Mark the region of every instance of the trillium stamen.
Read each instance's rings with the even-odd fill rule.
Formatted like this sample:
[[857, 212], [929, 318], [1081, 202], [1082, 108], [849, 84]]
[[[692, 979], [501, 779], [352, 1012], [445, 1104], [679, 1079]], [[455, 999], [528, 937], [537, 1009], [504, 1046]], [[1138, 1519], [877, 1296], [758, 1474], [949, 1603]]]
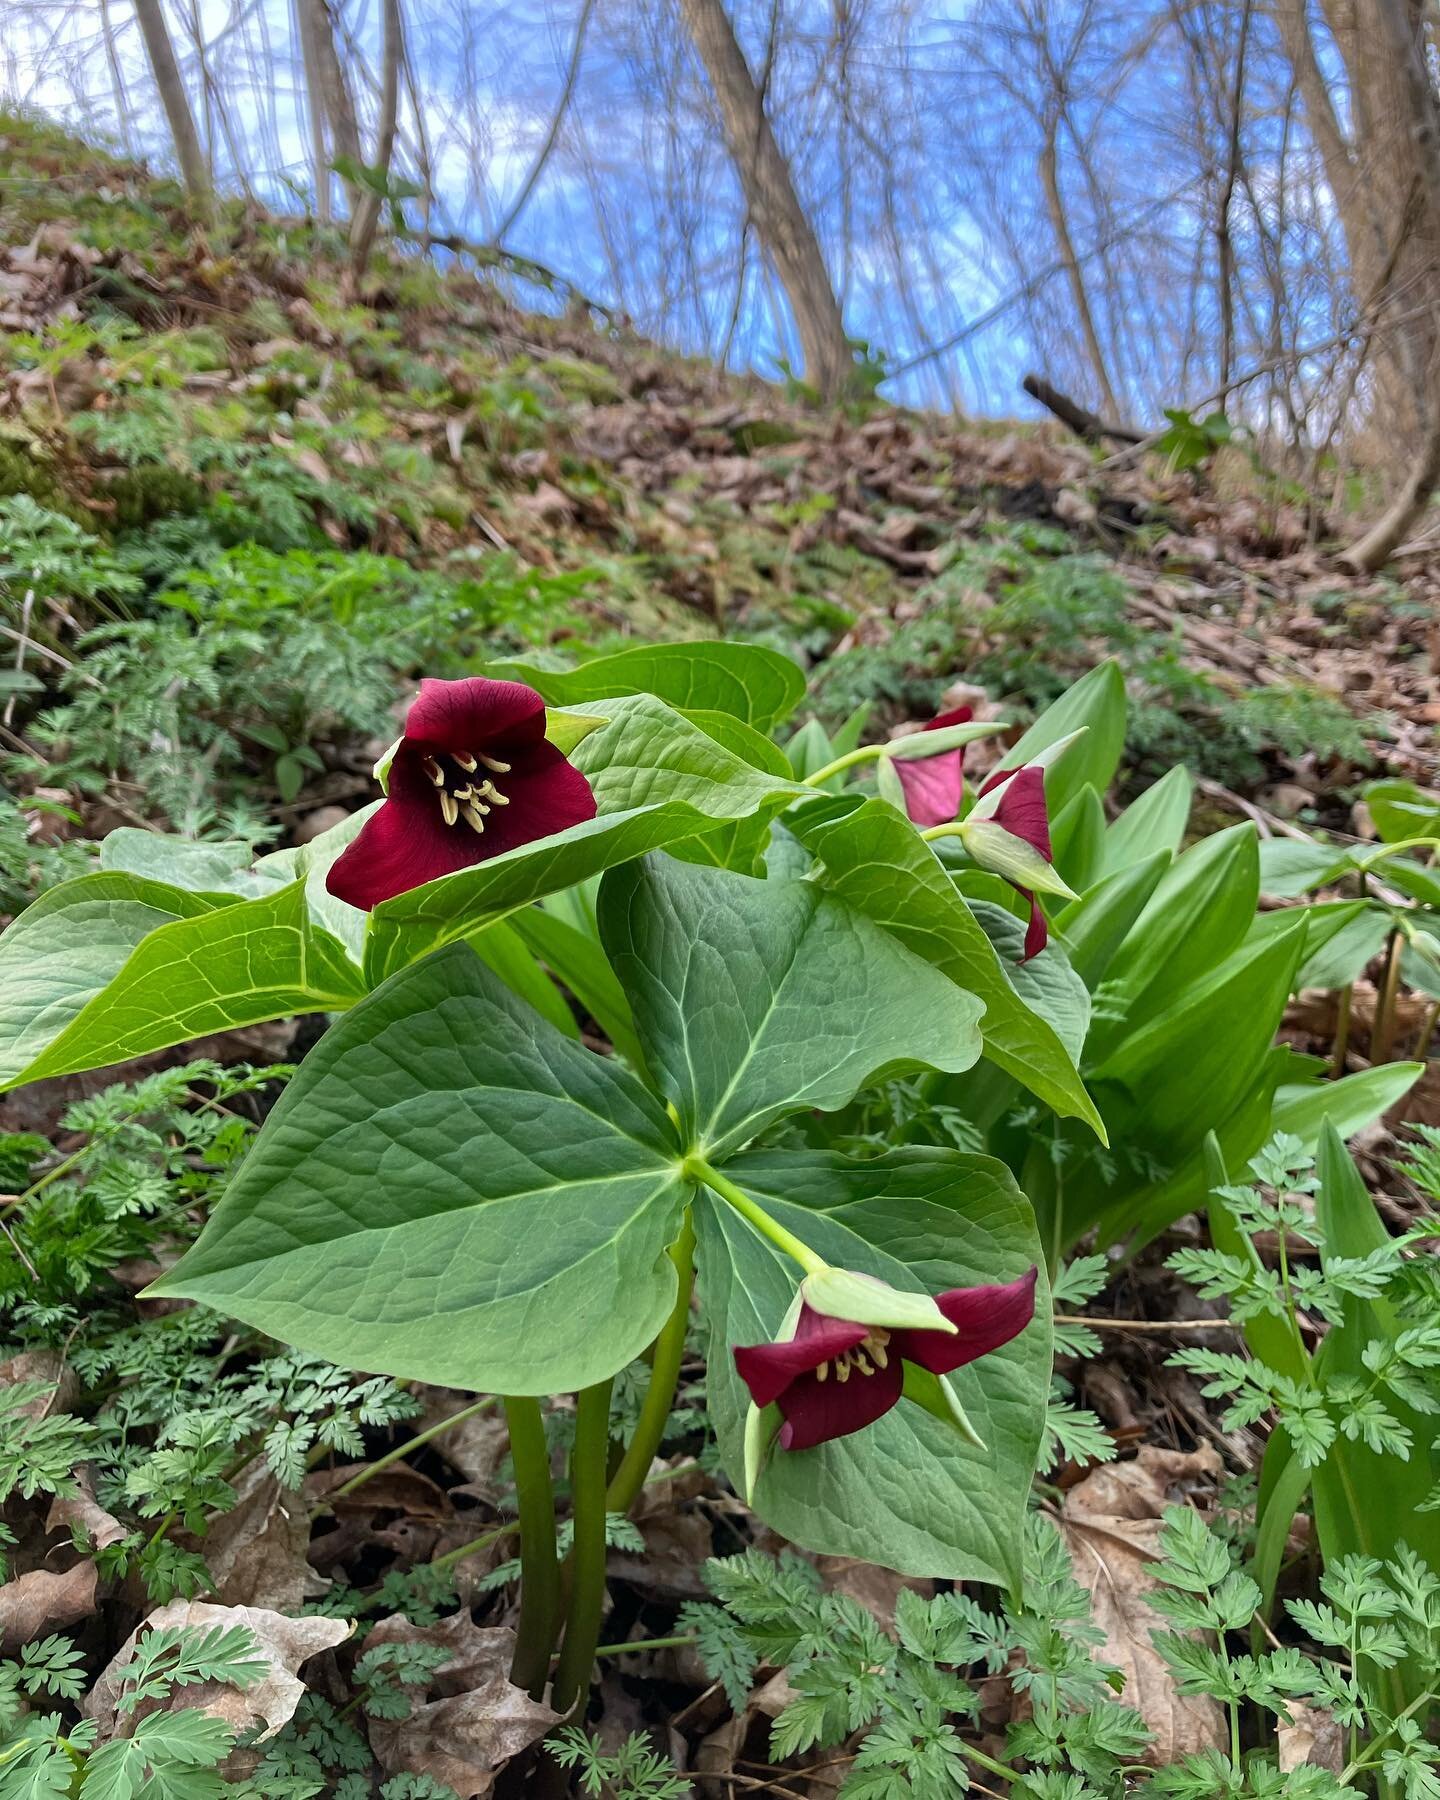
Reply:
[[[511, 764], [481, 752], [476, 752], [479, 762], [496, 774], [505, 774], [511, 771]], [[473, 763], [469, 766], [474, 767]]]
[[422, 769], [434, 785], [444, 788], [445, 783], [445, 775], [443, 769], [435, 758], [427, 756], [422, 759]]
[[457, 823], [459, 815], [459, 807], [453, 795], [442, 787], [439, 794], [440, 807], [446, 824], [452, 826]]
[[477, 758], [469, 753], [458, 753], [453, 756], [453, 759], [461, 769], [467, 773], [473, 773], [477, 767]]

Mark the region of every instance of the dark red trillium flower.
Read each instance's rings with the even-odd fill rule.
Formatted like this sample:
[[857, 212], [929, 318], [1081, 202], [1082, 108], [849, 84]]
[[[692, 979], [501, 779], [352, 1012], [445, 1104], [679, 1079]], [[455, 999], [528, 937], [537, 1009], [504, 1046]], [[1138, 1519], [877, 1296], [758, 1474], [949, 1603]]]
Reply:
[[[963, 794], [963, 747], [957, 747], [931, 756], [895, 761], [893, 767], [903, 789], [906, 813], [915, 824], [926, 827], [947, 823], [957, 816]], [[923, 728], [928, 732], [972, 722], [973, 708], [961, 706], [936, 716]]]
[[901, 1398], [906, 1361], [943, 1376], [1003, 1346], [1019, 1334], [1033, 1318], [1037, 1269], [1009, 1284], [954, 1289], [935, 1297], [940, 1311], [957, 1332], [869, 1325], [823, 1314], [803, 1303], [791, 1339], [734, 1349], [735, 1364], [757, 1408], [777, 1403], [784, 1420], [777, 1439], [782, 1450], [805, 1450], [861, 1430], [888, 1412]]
[[404, 733], [389, 765], [387, 799], [328, 872], [327, 890], [352, 905], [368, 910], [398, 894], [595, 817], [596, 803], [588, 781], [545, 736], [546, 716], [542, 696], [526, 684], [477, 677], [451, 681], [426, 678], [407, 714]]
[[[969, 827], [990, 825], [1026, 846], [1048, 865], [1054, 865], [1045, 795], [1045, 772], [1042, 766], [1031, 764], [993, 774], [981, 788], [979, 800], [965, 823]], [[1030, 911], [1021, 963], [1027, 962], [1044, 950], [1048, 941], [1048, 927], [1033, 887], [1018, 879], [1014, 848], [983, 830], [967, 830], [962, 840], [976, 862], [1002, 875], [1029, 904]], [[1048, 890], [1074, 897], [1067, 885], [1056, 875]]]

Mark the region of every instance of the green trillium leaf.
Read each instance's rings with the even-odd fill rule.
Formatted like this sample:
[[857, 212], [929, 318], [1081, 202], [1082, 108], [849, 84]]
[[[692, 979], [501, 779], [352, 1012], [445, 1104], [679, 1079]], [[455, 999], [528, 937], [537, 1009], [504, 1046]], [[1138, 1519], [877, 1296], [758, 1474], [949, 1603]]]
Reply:
[[276, 1337], [350, 1367], [481, 1390], [541, 1394], [585, 1386], [612, 1375], [650, 1343], [673, 1304], [677, 1279], [668, 1254], [688, 1195], [663, 1107], [618, 1065], [573, 1043], [508, 992], [465, 946], [457, 945], [401, 973], [353, 1008], [304, 1061], [196, 1244], [152, 1292], [197, 1299]]
[[603, 945], [629, 999], [646, 1064], [659, 1090], [675, 1108], [684, 1145], [712, 1156], [737, 1148], [783, 1114], [803, 1108], [831, 1111], [847, 1103], [860, 1088], [903, 1070], [924, 1066], [958, 1073], [978, 1059], [980, 1004], [853, 909], [806, 881], [761, 881], [658, 857], [611, 871], [601, 884], [598, 915]]
[[586, 702], [615, 696], [652, 695], [678, 709], [715, 711], [729, 714], [766, 733], [791, 714], [805, 695], [804, 672], [789, 658], [762, 646], [726, 641], [634, 646], [587, 662], [572, 670], [554, 671], [516, 662], [490, 664], [485, 673], [497, 678], [520, 680], [535, 688], [552, 706], [590, 710]]

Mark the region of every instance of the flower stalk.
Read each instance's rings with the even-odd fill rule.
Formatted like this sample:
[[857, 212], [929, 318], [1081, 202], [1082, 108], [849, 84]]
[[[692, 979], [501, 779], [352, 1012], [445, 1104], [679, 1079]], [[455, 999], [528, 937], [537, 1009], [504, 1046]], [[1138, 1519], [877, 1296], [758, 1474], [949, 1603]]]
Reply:
[[658, 1451], [676, 1392], [685, 1344], [694, 1279], [695, 1232], [688, 1210], [680, 1237], [668, 1251], [677, 1273], [676, 1303], [654, 1344], [650, 1379], [635, 1432], [621, 1462], [610, 1481], [605, 1502], [607, 1513], [627, 1513], [644, 1485], [651, 1464]]
[[829, 1267], [824, 1260], [774, 1219], [730, 1179], [714, 1168], [699, 1153], [692, 1153], [683, 1164], [685, 1174], [691, 1179], [708, 1187], [743, 1217], [762, 1236], [799, 1264], [807, 1275], [821, 1273]]
[[569, 1607], [564, 1636], [552, 1688], [551, 1705], [559, 1713], [568, 1714], [582, 1701], [587, 1690], [597, 1648], [605, 1598], [607, 1466], [609, 1443], [609, 1406], [612, 1382], [608, 1379], [579, 1392], [571, 1472], [573, 1535]]
[[521, 1541], [521, 1605], [510, 1679], [537, 1699], [542, 1698], [558, 1624], [560, 1593], [553, 1487], [542, 1413], [538, 1399], [530, 1396], [506, 1396], [504, 1402], [515, 1474]]

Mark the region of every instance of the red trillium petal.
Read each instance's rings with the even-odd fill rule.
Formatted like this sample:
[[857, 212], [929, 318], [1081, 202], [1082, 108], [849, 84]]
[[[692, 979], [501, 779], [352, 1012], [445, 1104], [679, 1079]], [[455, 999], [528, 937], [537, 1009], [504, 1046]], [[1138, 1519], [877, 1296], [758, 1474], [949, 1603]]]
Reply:
[[853, 1366], [843, 1383], [832, 1369], [823, 1382], [812, 1372], [797, 1376], [778, 1397], [784, 1421], [777, 1440], [783, 1450], [803, 1450], [857, 1432], [873, 1423], [891, 1409], [901, 1397], [904, 1376], [899, 1356], [892, 1355], [887, 1366], [867, 1375]]
[[1005, 1345], [1027, 1327], [1034, 1314], [1038, 1269], [1033, 1268], [1024, 1276], [1009, 1284], [954, 1289], [937, 1296], [937, 1303], [944, 1316], [957, 1327], [957, 1334], [911, 1329], [892, 1332], [891, 1352], [938, 1375], [949, 1373]]
[[892, 766], [902, 785], [907, 815], [917, 826], [928, 827], [951, 822], [958, 813], [963, 793], [962, 754], [958, 749], [939, 753], [931, 757], [892, 762]]
[[973, 708], [968, 705], [962, 705], [935, 716], [930, 722], [927, 729], [932, 730], [941, 729], [971, 722], [973, 718]]
[[476, 835], [445, 826], [432, 784], [421, 767], [418, 752], [403, 744], [389, 772], [389, 797], [332, 866], [325, 881], [328, 891], [347, 903], [367, 911], [402, 892], [471, 865], [485, 854]]
[[475, 677], [457, 680], [422, 679], [419, 695], [406, 714], [405, 737], [413, 742], [453, 754], [471, 753], [497, 742], [517, 748], [543, 740], [545, 728], [545, 705], [539, 693], [524, 683]]
[[1025, 964], [1045, 949], [1048, 943], [1048, 928], [1044, 913], [1034, 893], [1021, 887], [1016, 891], [1029, 901], [1030, 911], [1020, 964]]
[[795, 1336], [789, 1340], [733, 1348], [734, 1362], [756, 1405], [763, 1407], [779, 1399], [792, 1381], [862, 1343], [869, 1328], [861, 1324], [820, 1314], [803, 1304]]
[[993, 818], [997, 824], [1032, 847], [1048, 862], [1053, 861], [1045, 798], [1044, 769], [1032, 764], [1020, 769], [1008, 781]]

